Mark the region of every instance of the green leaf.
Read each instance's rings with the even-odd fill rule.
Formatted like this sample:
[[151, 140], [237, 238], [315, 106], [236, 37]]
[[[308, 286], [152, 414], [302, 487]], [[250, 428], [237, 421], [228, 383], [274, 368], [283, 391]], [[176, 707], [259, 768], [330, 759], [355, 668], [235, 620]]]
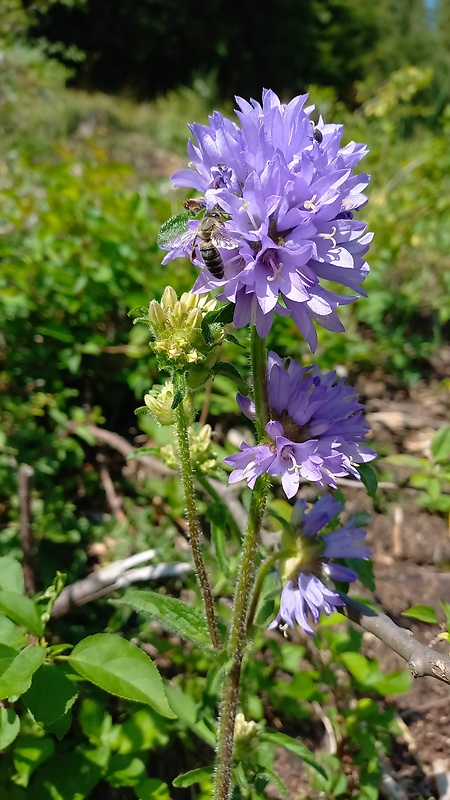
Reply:
[[24, 594], [24, 578], [22, 566], [19, 561], [9, 556], [4, 556], [0, 558], [0, 589], [12, 592], [16, 592], [20, 594]]
[[88, 680], [111, 694], [130, 700], [150, 705], [163, 716], [171, 718], [175, 716], [167, 701], [162, 680], [157, 669], [149, 657], [140, 649], [126, 640], [112, 634], [97, 634], [83, 639], [74, 649], [68, 659], [71, 667]]
[[199, 714], [199, 706], [195, 701], [182, 691], [169, 684], [166, 689], [166, 691], [170, 704], [178, 719], [211, 747], [214, 748], [216, 743], [216, 738], [215, 734], [206, 724], [204, 720], [198, 718]]
[[444, 464], [450, 461], [450, 426], [447, 426], [436, 432], [432, 439], [431, 446], [431, 452], [436, 462], [440, 464]]
[[382, 676], [378, 668], [377, 663], [366, 658], [362, 654], [354, 652], [342, 652], [341, 659], [344, 665], [353, 677], [366, 687], [369, 688], [373, 687], [376, 681], [380, 680]]
[[133, 788], [137, 796], [138, 800], [170, 800], [170, 791], [168, 785], [164, 782], [157, 779], [148, 779]]
[[383, 695], [393, 695], [409, 691], [411, 687], [411, 674], [406, 670], [395, 670], [385, 675], [373, 685], [376, 691]]
[[217, 525], [215, 521], [211, 521], [211, 538], [214, 548], [218, 566], [221, 573], [227, 577], [230, 575], [230, 563], [226, 551], [226, 546], [227, 542], [223, 523]]
[[39, 616], [33, 601], [29, 598], [19, 594], [15, 591], [10, 591], [0, 590], [0, 612], [17, 624], [25, 627], [28, 632], [40, 637], [43, 632], [43, 624]]
[[[52, 759], [43, 765], [35, 777], [30, 787], [26, 800], [48, 800], [83, 800], [88, 797], [105, 772], [110, 753], [107, 748], [99, 748], [95, 750], [79, 747], [71, 753], [59, 753], [57, 758]], [[35, 740], [40, 742], [45, 740]]]
[[28, 638], [24, 630], [11, 621], [11, 620], [3, 615], [0, 615], [0, 643], [7, 645], [13, 648], [18, 649], [20, 645], [28, 643]]
[[134, 610], [144, 613], [157, 621], [170, 631], [175, 633], [185, 639], [192, 641], [202, 648], [211, 649], [211, 642], [203, 612], [196, 608], [175, 598], [165, 596], [149, 590], [130, 589], [126, 591], [123, 597], [113, 602], [117, 604], [123, 604], [131, 606]]
[[246, 380], [244, 380], [240, 373], [234, 365], [228, 362], [217, 362], [212, 369], [213, 375], [222, 375], [226, 377], [236, 384], [240, 392], [245, 395], [249, 395], [249, 386]]
[[187, 389], [186, 377], [184, 373], [178, 372], [174, 372], [172, 376], [172, 380], [174, 395], [171, 408], [175, 410], [180, 404], [183, 400], [186, 395]]
[[52, 664], [43, 664], [34, 674], [30, 688], [22, 698], [37, 724], [43, 728], [48, 728], [67, 713], [74, 703], [78, 695], [77, 689], [72, 681], [67, 678], [62, 668]]
[[48, 738], [40, 738], [25, 735], [19, 738], [14, 748], [13, 757], [14, 766], [18, 773], [14, 779], [17, 784], [21, 786], [27, 787], [30, 777], [40, 764], [41, 764], [53, 754], [54, 750], [54, 743], [52, 739]]
[[141, 759], [131, 755], [125, 755], [115, 754], [110, 758], [108, 772], [105, 779], [114, 787], [127, 786], [136, 786], [144, 780], [147, 774], [145, 765]]
[[16, 738], [20, 730], [20, 720], [19, 718], [13, 709], [1, 707], [0, 710], [0, 750], [6, 749]]
[[395, 466], [408, 467], [415, 469], [419, 469], [428, 463], [423, 459], [413, 456], [405, 454], [394, 454], [384, 458], [383, 461], [387, 463], [395, 465]]
[[443, 600], [440, 600], [440, 603], [445, 615], [446, 615], [446, 619], [447, 627], [450, 623], [450, 603], [447, 602]]
[[[288, 789], [275, 772], [267, 768], [266, 768], [264, 772], [260, 772], [255, 775], [254, 782], [256, 788], [259, 788], [258, 785], [260, 782], [264, 784], [269, 783], [273, 783], [276, 787], [282, 798], [285, 798], [289, 796]], [[264, 785], [260, 788], [265, 789]]]
[[215, 324], [219, 323], [223, 325], [229, 324], [233, 321], [235, 305], [231, 303], [226, 303], [208, 313], [203, 317], [202, 329], [204, 324], [207, 326], [211, 324]]
[[280, 732], [273, 732], [266, 730], [260, 734], [259, 738], [261, 740], [283, 748], [293, 753], [303, 760], [307, 764], [312, 767], [324, 777], [327, 777], [322, 767], [318, 764], [310, 750], [302, 743]]
[[186, 788], [196, 783], [200, 783], [208, 781], [212, 784], [213, 766], [203, 767], [191, 770], [179, 776], [173, 780], [173, 786], [177, 788]]
[[373, 469], [370, 465], [366, 464], [359, 464], [357, 467], [359, 473], [362, 481], [367, 490], [370, 497], [375, 498], [377, 490], [378, 485], [378, 481], [375, 473]]
[[43, 661], [45, 656], [45, 648], [40, 646], [31, 645], [19, 652], [5, 645], [0, 645], [0, 699], [4, 699], [12, 696], [20, 696], [29, 688], [33, 674], [39, 668]]
[[186, 211], [173, 216], [163, 223], [157, 236], [157, 243], [159, 247], [163, 247], [169, 243], [173, 239], [180, 234], [188, 230], [188, 222], [193, 216]]
[[402, 616], [413, 618], [418, 620], [432, 624], [438, 624], [438, 620], [436, 612], [431, 606], [421, 605], [415, 605], [406, 610], [407, 611], [402, 612]]

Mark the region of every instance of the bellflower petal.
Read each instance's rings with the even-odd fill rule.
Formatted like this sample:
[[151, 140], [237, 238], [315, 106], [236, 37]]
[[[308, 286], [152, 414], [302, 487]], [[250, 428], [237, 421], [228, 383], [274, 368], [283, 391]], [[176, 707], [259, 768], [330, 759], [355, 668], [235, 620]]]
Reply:
[[[272, 90], [263, 90], [262, 103], [236, 98], [238, 109], [236, 113], [240, 126], [216, 111], [210, 116], [208, 125], [192, 124], [190, 128], [194, 140], [188, 143], [190, 166], [175, 173], [172, 178], [175, 185], [191, 187], [204, 194], [208, 210], [215, 207], [227, 214], [226, 231], [239, 242], [239, 259], [223, 252], [224, 273], [222, 298], [235, 304], [234, 323], [238, 327], [253, 323], [261, 337], [269, 333], [275, 313], [290, 315], [313, 352], [317, 342], [315, 324], [334, 330], [343, 330], [335, 312], [339, 306], [365, 293], [360, 287], [369, 271], [364, 256], [370, 240], [363, 223], [353, 220], [353, 212], [364, 205], [367, 199], [363, 192], [369, 180], [366, 174], [353, 175], [354, 166], [368, 153], [365, 145], [352, 142], [342, 147], [343, 126], [319, 122], [321, 141], [314, 137], [310, 115], [314, 107], [305, 107], [306, 94], [284, 105]], [[323, 280], [339, 284], [353, 292], [353, 296], [333, 294], [324, 287]], [[172, 247], [170, 240], [164, 247], [169, 251], [163, 262], [183, 255], [189, 256], [189, 248]], [[195, 291], [205, 291], [203, 282], [195, 285]], [[194, 263], [207, 272], [199, 257]]]

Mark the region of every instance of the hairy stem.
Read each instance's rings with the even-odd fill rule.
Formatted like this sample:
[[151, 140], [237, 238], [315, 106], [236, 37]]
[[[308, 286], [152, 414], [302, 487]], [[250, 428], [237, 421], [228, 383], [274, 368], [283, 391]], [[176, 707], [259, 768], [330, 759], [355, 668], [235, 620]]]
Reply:
[[203, 600], [208, 628], [212, 644], [217, 650], [222, 647], [218, 631], [215, 608], [210, 585], [201, 550], [201, 530], [197, 514], [188, 431], [188, 422], [182, 403], [180, 403], [175, 410], [176, 422], [176, 427], [180, 457], [180, 467], [185, 498], [186, 512], [188, 523], [190, 541], [196, 573]]
[[[238, 574], [228, 646], [229, 664], [224, 679], [219, 728], [213, 800], [228, 800], [230, 792], [230, 784], [234, 738], [234, 731], [240, 683], [242, 662], [247, 637], [248, 621], [248, 608], [253, 582], [259, 535], [265, 508], [270, 478], [265, 474], [258, 478], [252, 493], [247, 528], [240, 557], [240, 568]], [[258, 337], [256, 330], [252, 329], [251, 353], [254, 397], [256, 409], [258, 440], [265, 436], [265, 425], [269, 418], [267, 395], [266, 366], [266, 352], [263, 340]]]

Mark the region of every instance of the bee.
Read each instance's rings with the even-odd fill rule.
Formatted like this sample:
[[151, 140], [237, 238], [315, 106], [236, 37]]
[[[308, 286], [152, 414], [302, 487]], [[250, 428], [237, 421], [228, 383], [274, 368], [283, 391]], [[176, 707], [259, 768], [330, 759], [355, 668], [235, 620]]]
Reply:
[[221, 254], [218, 248], [232, 250], [239, 246], [239, 241], [228, 234], [223, 228], [223, 219], [221, 213], [216, 210], [207, 210], [200, 221], [197, 229], [190, 229], [176, 236], [165, 246], [172, 248], [187, 247], [193, 245], [190, 256], [191, 262], [194, 258], [197, 245], [206, 268], [210, 271], [213, 277], [220, 280], [224, 277], [224, 266]]
[[323, 140], [323, 135], [320, 129], [311, 121], [311, 125], [313, 126], [313, 135], [311, 139], [311, 141], [315, 141], [319, 144], [321, 144]]

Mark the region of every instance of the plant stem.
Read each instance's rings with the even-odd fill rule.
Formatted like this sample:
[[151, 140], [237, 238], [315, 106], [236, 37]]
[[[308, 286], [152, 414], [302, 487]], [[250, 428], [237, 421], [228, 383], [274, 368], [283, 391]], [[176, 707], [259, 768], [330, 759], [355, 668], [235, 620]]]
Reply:
[[[228, 646], [229, 664], [224, 680], [219, 727], [213, 800], [229, 800], [235, 722], [239, 692], [242, 662], [247, 636], [248, 605], [252, 587], [259, 535], [265, 508], [270, 479], [266, 473], [257, 479], [252, 493], [247, 528], [240, 557], [240, 567], [238, 575]], [[265, 425], [269, 418], [267, 395], [266, 366], [266, 353], [264, 343], [252, 327], [251, 353], [254, 394], [256, 412], [258, 439], [265, 437]]]
[[269, 568], [279, 560], [286, 560], [292, 554], [277, 551], [265, 559], [259, 569], [252, 597], [247, 624], [249, 628], [253, 623], [257, 607], [263, 584]]
[[188, 522], [190, 542], [192, 551], [196, 574], [203, 600], [208, 628], [212, 644], [217, 650], [222, 647], [218, 631], [215, 608], [210, 585], [201, 550], [201, 530], [198, 518], [196, 506], [188, 429], [188, 422], [182, 402], [175, 409], [176, 427], [180, 457], [180, 468], [185, 497], [186, 513]]

